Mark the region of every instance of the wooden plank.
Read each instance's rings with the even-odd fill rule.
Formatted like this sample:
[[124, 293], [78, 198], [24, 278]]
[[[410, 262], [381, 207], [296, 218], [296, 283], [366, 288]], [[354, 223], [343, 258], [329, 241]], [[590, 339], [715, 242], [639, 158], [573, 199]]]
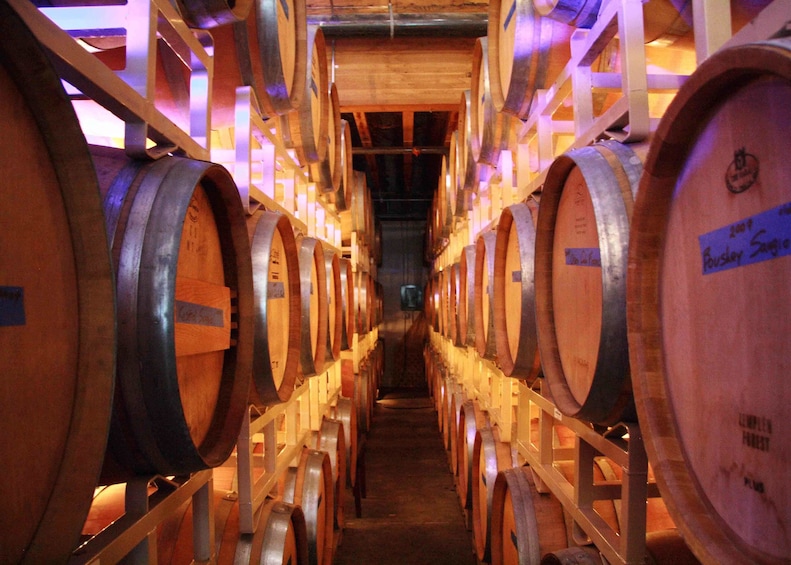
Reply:
[[475, 41], [470, 38], [411, 38], [377, 39], [348, 38], [335, 40], [334, 49], [335, 79], [338, 89], [342, 111], [354, 106], [389, 106], [403, 108], [405, 100], [416, 109], [435, 109], [439, 105], [457, 106], [462, 91], [470, 87], [472, 64], [472, 49]]

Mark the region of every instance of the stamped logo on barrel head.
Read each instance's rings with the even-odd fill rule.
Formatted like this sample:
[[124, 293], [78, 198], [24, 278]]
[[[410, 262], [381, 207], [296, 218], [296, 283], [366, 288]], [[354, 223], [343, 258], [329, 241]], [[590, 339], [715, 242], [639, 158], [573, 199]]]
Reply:
[[742, 147], [734, 152], [734, 159], [729, 166], [726, 172], [725, 177], [726, 186], [731, 193], [738, 194], [744, 192], [750, 188], [757, 180], [759, 172], [759, 163], [757, 158], [753, 155], [746, 152], [745, 148]]

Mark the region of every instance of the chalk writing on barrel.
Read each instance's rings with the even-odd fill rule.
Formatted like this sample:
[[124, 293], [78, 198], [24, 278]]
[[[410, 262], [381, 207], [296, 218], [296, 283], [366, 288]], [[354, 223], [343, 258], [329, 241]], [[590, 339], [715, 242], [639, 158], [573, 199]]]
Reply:
[[218, 308], [183, 301], [175, 300], [175, 321], [178, 323], [224, 328], [224, 319], [223, 310]]

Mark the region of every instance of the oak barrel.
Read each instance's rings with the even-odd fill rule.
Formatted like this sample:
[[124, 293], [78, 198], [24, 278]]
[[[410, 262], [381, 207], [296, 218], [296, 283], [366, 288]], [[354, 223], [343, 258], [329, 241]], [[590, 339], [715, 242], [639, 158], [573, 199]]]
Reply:
[[475, 141], [470, 144], [472, 156], [476, 163], [489, 165], [495, 168], [498, 164], [501, 150], [507, 138], [508, 123], [504, 115], [496, 108], [492, 95], [490, 67], [488, 57], [488, 39], [484, 37], [478, 37], [473, 48], [470, 114], [471, 129]]
[[347, 456], [346, 437], [343, 420], [324, 417], [321, 424], [318, 434], [317, 449], [328, 453], [331, 462], [334, 503], [334, 527], [340, 531], [344, 526], [344, 515], [343, 510], [345, 489], [347, 473]]
[[304, 0], [285, 0], [278, 2], [255, 0], [244, 21], [217, 27], [211, 33], [214, 40], [214, 74], [212, 86], [212, 127], [217, 128], [232, 126], [235, 120], [236, 88], [240, 86], [251, 86], [265, 118], [283, 115], [299, 107], [305, 94], [303, 83], [307, 72], [308, 60], [306, 7]]
[[626, 330], [626, 267], [631, 210], [642, 166], [640, 159], [626, 146], [613, 141], [572, 151], [557, 158], [549, 168], [541, 199], [536, 230], [535, 275], [538, 339], [542, 367], [553, 398], [559, 410], [565, 414], [598, 424], [610, 424], [619, 420], [634, 421], [635, 417], [631, 388]]
[[496, 475], [493, 490], [491, 528], [491, 565], [538, 565], [545, 553], [568, 547], [568, 537], [563, 508], [558, 499], [550, 493], [540, 494], [535, 485], [533, 471], [527, 466], [504, 469]]
[[5, 509], [0, 514], [0, 544], [3, 562], [66, 562], [80, 535], [80, 528], [87, 515], [104, 456], [111, 414], [116, 340], [113, 278], [97, 180], [83, 135], [73, 109], [50, 62], [34, 36], [6, 2], [0, 5], [0, 119], [4, 128], [0, 149], [3, 182], [0, 188], [0, 343], [2, 435], [0, 453], [6, 463], [0, 494]]
[[512, 467], [510, 445], [501, 441], [499, 427], [495, 424], [477, 429], [473, 450], [472, 485], [472, 515], [474, 546], [477, 558], [488, 563], [491, 558], [492, 536], [493, 497], [496, 478], [499, 472]]
[[324, 254], [326, 281], [327, 313], [327, 325], [326, 358], [328, 364], [340, 358], [341, 338], [344, 323], [340, 257], [336, 251], [329, 249], [325, 249]]
[[462, 506], [466, 509], [472, 508], [472, 499], [473, 463], [475, 440], [478, 429], [482, 428], [488, 424], [486, 413], [479, 406], [477, 400], [469, 399], [463, 402], [459, 410], [458, 437], [457, 444], [458, 456], [458, 477], [457, 488]]
[[496, 232], [488, 231], [479, 236], [476, 243], [475, 261], [474, 295], [475, 345], [476, 350], [481, 357], [492, 360], [496, 358], [496, 346], [494, 324], [494, 284], [495, 278], [494, 271]]
[[677, 525], [697, 557], [705, 563], [782, 563], [791, 555], [788, 460], [791, 453], [791, 437], [780, 429], [787, 418], [789, 400], [788, 373], [791, 346], [789, 288], [791, 281], [791, 177], [788, 161], [791, 118], [791, 45], [787, 39], [724, 49], [705, 61], [682, 87], [659, 125], [649, 151], [635, 207], [629, 250], [628, 295], [629, 348], [637, 410], [647, 451], [662, 494]]
[[92, 147], [92, 154], [104, 200], [106, 226], [115, 266], [119, 339], [114, 410], [103, 481], [125, 480], [131, 474], [185, 474], [221, 464], [230, 455], [247, 409], [252, 370], [254, 320], [251, 252], [245, 218], [235, 183], [226, 169], [218, 165], [186, 158], [164, 157], [156, 161], [130, 161], [120, 149]]
[[326, 132], [327, 140], [327, 149], [323, 158], [316, 163], [311, 164], [310, 169], [311, 177], [316, 181], [319, 192], [327, 201], [335, 205], [336, 209], [346, 209], [343, 193], [339, 191], [342, 186], [343, 173], [342, 168], [342, 154], [343, 148], [341, 115], [338, 91], [334, 81], [329, 87], [326, 116], [327, 120]]
[[334, 541], [333, 535], [334, 503], [331, 460], [327, 452], [305, 447], [301, 453], [298, 465], [293, 475], [293, 484], [287, 484], [282, 498], [286, 501], [300, 506], [305, 517], [308, 546], [308, 562], [312, 565], [332, 565]]
[[328, 134], [330, 107], [326, 45], [321, 27], [310, 24], [307, 33], [307, 62], [305, 75], [296, 78], [303, 92], [299, 105], [294, 109], [281, 117], [278, 131], [286, 147], [294, 150], [296, 159], [300, 166], [305, 167], [320, 162], [326, 158], [329, 145]]
[[325, 367], [328, 324], [328, 316], [326, 271], [323, 245], [320, 240], [310, 237], [301, 237], [298, 242], [299, 248], [300, 281], [301, 303], [301, 334], [300, 363], [303, 376], [309, 377], [321, 373]]
[[462, 250], [459, 265], [459, 328], [460, 336], [459, 340], [461, 345], [475, 346], [475, 317], [474, 313], [475, 301], [475, 252], [476, 246], [472, 245], [467, 245]]
[[340, 265], [341, 312], [341, 349], [346, 350], [351, 349], [356, 330], [354, 314], [355, 310], [354, 301], [354, 274], [352, 268], [351, 260], [346, 258], [340, 258]]
[[504, 209], [497, 225], [494, 265], [494, 325], [498, 364], [505, 375], [524, 379], [529, 386], [541, 373], [536, 322], [535, 286], [535, 223], [538, 211], [536, 205], [530, 200], [530, 204], [518, 203]]
[[[346, 451], [346, 472], [344, 481], [347, 486], [353, 487], [356, 481], [358, 446], [357, 429], [357, 413], [352, 398], [346, 397], [341, 397], [332, 411], [333, 418], [340, 421], [343, 425], [344, 439], [344, 443]], [[353, 378], [353, 362], [342, 359], [342, 386], [347, 378], [348, 368], [351, 364], [352, 370], [352, 380]]]
[[257, 405], [265, 406], [287, 401], [294, 390], [299, 364], [301, 329], [300, 273], [297, 248], [291, 225], [287, 217], [279, 213], [260, 210], [248, 219], [248, 229], [251, 235], [251, 245], [255, 306], [255, 346], [253, 362], [253, 386], [251, 390], [251, 401]]

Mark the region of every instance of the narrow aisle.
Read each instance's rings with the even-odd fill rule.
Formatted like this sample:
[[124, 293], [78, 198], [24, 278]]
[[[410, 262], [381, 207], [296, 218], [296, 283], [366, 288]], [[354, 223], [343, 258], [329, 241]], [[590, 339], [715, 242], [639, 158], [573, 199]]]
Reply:
[[366, 498], [362, 499], [362, 517], [356, 519], [353, 500], [350, 494], [346, 497], [345, 512], [346, 519], [342, 542], [337, 551], [334, 563], [338, 565], [475, 565], [471, 535], [467, 528], [437, 424], [437, 419], [427, 392], [393, 391], [376, 403], [373, 422], [365, 447]]

